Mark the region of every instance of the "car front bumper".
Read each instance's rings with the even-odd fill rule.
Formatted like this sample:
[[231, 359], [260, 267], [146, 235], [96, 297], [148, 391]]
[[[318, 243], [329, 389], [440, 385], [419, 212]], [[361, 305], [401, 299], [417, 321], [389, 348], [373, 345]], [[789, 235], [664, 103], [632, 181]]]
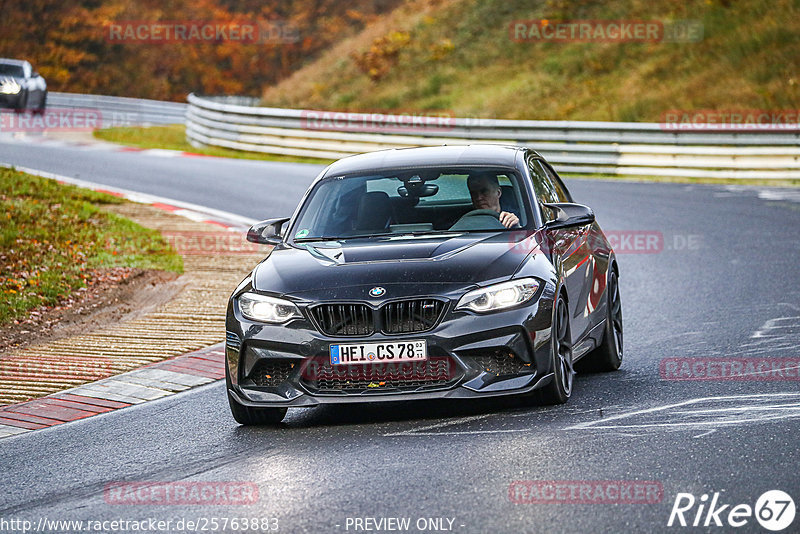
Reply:
[[20, 109], [23, 105], [25, 100], [25, 91], [23, 90], [16, 94], [0, 94], [0, 108], [16, 109]]
[[[525, 306], [487, 314], [453, 311], [454, 302], [449, 302], [441, 320], [433, 329], [426, 332], [388, 335], [377, 333], [364, 337], [332, 337], [322, 334], [309, 319], [296, 320], [286, 325], [271, 325], [249, 321], [238, 314], [232, 298], [229, 303], [227, 321], [226, 361], [229, 394], [239, 404], [252, 407], [306, 407], [329, 404], [434, 399], [471, 398], [523, 394], [546, 385], [553, 377], [550, 336], [554, 287], [545, 283], [537, 298]], [[413, 340], [426, 340], [429, 362], [384, 364], [330, 365], [329, 345]]]

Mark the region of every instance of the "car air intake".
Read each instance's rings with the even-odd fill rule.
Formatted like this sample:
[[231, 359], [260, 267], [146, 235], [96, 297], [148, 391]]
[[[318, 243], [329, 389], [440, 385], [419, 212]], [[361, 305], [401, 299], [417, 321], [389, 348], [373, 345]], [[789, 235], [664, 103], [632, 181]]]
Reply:
[[434, 299], [416, 299], [386, 303], [382, 309], [383, 331], [388, 334], [421, 332], [433, 328], [438, 320], [444, 308], [444, 302]]
[[520, 374], [534, 373], [537, 369], [532, 364], [524, 362], [508, 350], [502, 350], [498, 349], [488, 351], [474, 350], [463, 353], [466, 359], [474, 361], [474, 366], [481, 370], [499, 376], [515, 375]]
[[261, 359], [255, 366], [249, 376], [257, 386], [268, 387], [276, 387], [288, 379], [296, 364], [293, 361], [284, 359]]
[[371, 335], [374, 331], [373, 310], [364, 304], [325, 304], [311, 308], [311, 313], [320, 328], [326, 335], [335, 336], [360, 336]]
[[333, 394], [347, 394], [382, 393], [388, 390], [415, 390], [421, 388], [436, 388], [447, 387], [463, 375], [457, 365], [449, 356], [443, 357], [434, 356], [425, 361], [389, 363], [385, 362], [356, 365], [332, 365], [326, 357], [313, 358], [307, 361], [301, 373], [301, 380], [306, 387], [314, 392]]

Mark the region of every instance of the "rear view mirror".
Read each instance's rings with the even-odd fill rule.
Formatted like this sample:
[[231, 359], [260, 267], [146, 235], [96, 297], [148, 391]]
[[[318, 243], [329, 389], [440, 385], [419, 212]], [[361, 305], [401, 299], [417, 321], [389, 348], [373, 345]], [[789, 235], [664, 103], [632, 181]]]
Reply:
[[407, 182], [406, 185], [398, 187], [398, 194], [402, 197], [416, 197], [416, 198], [433, 196], [437, 193], [439, 189], [438, 185], [433, 184], [421, 183]]
[[247, 234], [247, 240], [251, 242], [261, 244], [276, 245], [280, 244], [283, 240], [281, 236], [281, 226], [291, 218], [277, 218], [265, 220], [254, 224], [249, 230]]
[[552, 229], [569, 228], [573, 227], [584, 226], [591, 224], [595, 221], [595, 216], [593, 210], [587, 206], [581, 204], [571, 203], [543, 203], [544, 207], [548, 208], [554, 212], [555, 218], [545, 222], [545, 229]]

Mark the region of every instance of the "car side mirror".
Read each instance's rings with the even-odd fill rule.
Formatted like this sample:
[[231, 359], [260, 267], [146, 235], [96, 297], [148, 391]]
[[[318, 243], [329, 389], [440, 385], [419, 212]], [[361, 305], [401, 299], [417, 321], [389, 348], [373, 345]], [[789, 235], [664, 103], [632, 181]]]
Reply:
[[595, 215], [593, 211], [590, 207], [581, 204], [571, 203], [543, 203], [543, 205], [554, 212], [555, 218], [546, 222], [544, 226], [547, 230], [585, 226], [591, 224], [595, 221]]
[[279, 245], [283, 240], [281, 233], [281, 229], [284, 223], [290, 220], [289, 216], [284, 218], [277, 218], [265, 220], [254, 224], [248, 231], [247, 236], [247, 240], [254, 243], [272, 245]]

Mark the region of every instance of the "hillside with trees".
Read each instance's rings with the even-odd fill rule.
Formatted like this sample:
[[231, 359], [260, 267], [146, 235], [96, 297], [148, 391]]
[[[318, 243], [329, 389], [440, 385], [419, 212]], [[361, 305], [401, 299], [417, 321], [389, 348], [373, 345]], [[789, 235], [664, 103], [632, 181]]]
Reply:
[[[30, 60], [46, 79], [50, 90], [90, 93], [184, 101], [187, 93], [259, 95], [265, 87], [287, 76], [330, 45], [362, 29], [375, 18], [399, 4], [400, 0], [351, 0], [347, 2], [332, 0], [153, 0], [0, 0], [3, 30], [0, 34], [0, 56]], [[211, 39], [133, 40], [116, 40], [109, 29], [114, 25], [126, 27], [159, 23], [191, 25], [197, 23], [219, 26], [248, 24], [258, 27], [259, 38], [244, 41], [215, 35]]]

